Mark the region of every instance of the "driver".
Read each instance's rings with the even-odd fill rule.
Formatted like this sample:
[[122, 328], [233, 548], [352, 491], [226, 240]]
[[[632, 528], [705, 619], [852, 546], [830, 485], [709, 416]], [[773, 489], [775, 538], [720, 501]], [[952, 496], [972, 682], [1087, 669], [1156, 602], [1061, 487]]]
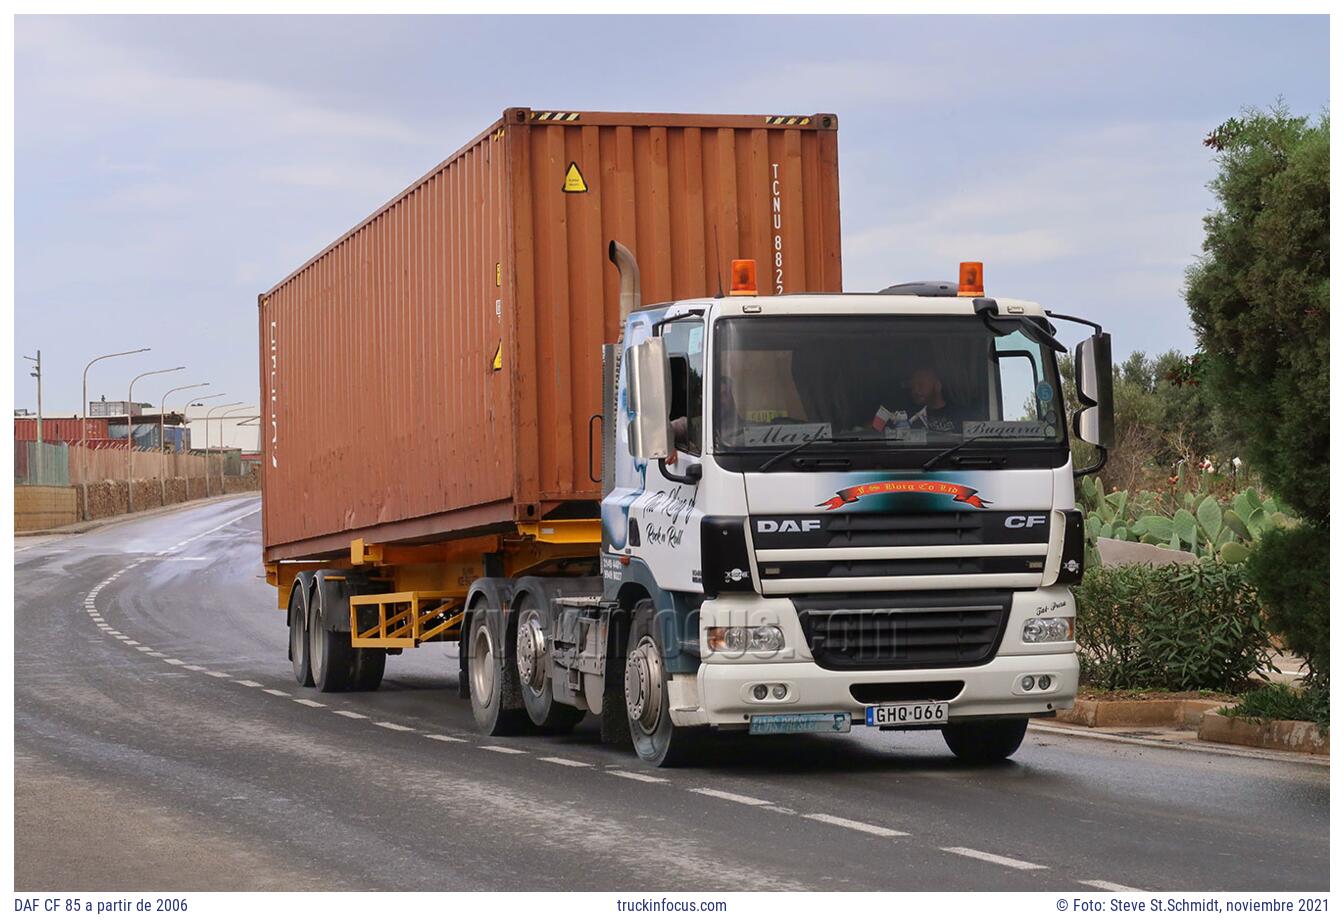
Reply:
[[909, 413], [909, 423], [912, 428], [923, 428], [933, 432], [955, 433], [960, 427], [960, 414], [949, 405], [944, 395], [941, 376], [931, 367], [925, 366], [916, 369], [911, 375], [908, 385], [913, 407]]

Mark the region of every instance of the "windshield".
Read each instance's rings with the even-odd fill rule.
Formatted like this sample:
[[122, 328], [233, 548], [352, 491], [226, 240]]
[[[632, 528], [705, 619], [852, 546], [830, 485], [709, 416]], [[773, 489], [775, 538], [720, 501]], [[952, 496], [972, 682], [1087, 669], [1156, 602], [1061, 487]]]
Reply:
[[1058, 376], [1052, 352], [1017, 329], [998, 337], [975, 316], [847, 316], [730, 317], [715, 324], [714, 440], [716, 452], [778, 451], [801, 441], [834, 439], [853, 449], [905, 450], [938, 450], [973, 437], [977, 447], [1060, 447], [1064, 440]]

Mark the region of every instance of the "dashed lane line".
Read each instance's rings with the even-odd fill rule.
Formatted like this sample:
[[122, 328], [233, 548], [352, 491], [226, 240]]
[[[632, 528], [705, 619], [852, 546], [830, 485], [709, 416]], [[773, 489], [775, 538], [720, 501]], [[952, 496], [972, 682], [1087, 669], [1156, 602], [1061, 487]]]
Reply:
[[312, 708], [326, 708], [326, 704], [313, 700], [302, 698], [295, 698], [292, 702]]
[[427, 733], [422, 736], [434, 740], [444, 742], [469, 743], [467, 739], [448, 736], [440, 734], [435, 734]]
[[941, 847], [942, 851], [973, 859], [1021, 870], [1041, 870], [1049, 868], [1038, 864], [973, 849], [961, 847]]
[[1079, 884], [1107, 891], [1118, 892], [1132, 892], [1141, 890], [1107, 881], [1103, 880], [1080, 880]]
[[763, 806], [773, 804], [767, 800], [757, 798], [709, 788], [691, 788], [691, 792], [698, 794], [751, 806]]
[[665, 783], [670, 782], [666, 779], [646, 774], [619, 770], [607, 770], [607, 775], [616, 776], [647, 783]]
[[264, 686], [260, 683], [249, 679], [238, 679], [233, 682], [242, 686], [252, 688], [260, 688]]
[[909, 836], [907, 833], [893, 829], [865, 823], [824, 813], [813, 813], [804, 815], [802, 817], [815, 821], [845, 828], [882, 837], [898, 837]]
[[274, 696], [285, 697], [291, 697], [291, 694], [286, 691], [270, 688], [262, 688], [263, 692]]
[[387, 721], [373, 723], [375, 726], [389, 730], [399, 732], [413, 732], [416, 730], [411, 727]]
[[357, 712], [346, 710], [332, 710], [333, 714], [347, 718], [359, 720], [367, 719], [369, 716]]
[[574, 767], [587, 767], [592, 765], [582, 761], [559, 757], [546, 756], [548, 757], [537, 757], [538, 760], [563, 766]]
[[524, 754], [528, 752], [520, 749], [497, 745], [479, 745], [480, 750], [487, 750], [500, 753], [511, 754]]

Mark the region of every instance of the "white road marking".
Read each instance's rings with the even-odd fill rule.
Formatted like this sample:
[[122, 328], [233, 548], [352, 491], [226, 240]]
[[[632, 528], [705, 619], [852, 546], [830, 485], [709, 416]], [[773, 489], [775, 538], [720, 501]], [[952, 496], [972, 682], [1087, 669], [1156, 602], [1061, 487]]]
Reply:
[[763, 809], [787, 815], [796, 815], [797, 811], [783, 806], [773, 805], [762, 805]]
[[263, 688], [263, 692], [272, 695], [282, 697], [289, 697], [292, 695], [287, 692], [279, 689]]
[[410, 727], [391, 722], [376, 722], [375, 725], [389, 730], [401, 732], [410, 732], [415, 730]]
[[173, 556], [167, 555], [167, 551], [157, 554], [159, 555], [147, 561], [171, 561], [194, 562], [203, 562], [210, 561], [208, 557], [195, 557]]
[[151, 657], [162, 658], [166, 658], [166, 653], [153, 651], [148, 653]]
[[1042, 865], [973, 849], [960, 847], [942, 847], [943, 851], [983, 861], [1021, 870], [1040, 870], [1048, 868]]
[[231, 678], [231, 675], [225, 672], [215, 671], [206, 671], [205, 673], [209, 676], [217, 678]]
[[773, 804], [766, 800], [719, 790], [707, 788], [693, 788], [691, 792], [742, 804], [754, 806], [763, 806]]
[[648, 783], [665, 783], [669, 780], [659, 777], [652, 776], [645, 774], [616, 770], [607, 770], [608, 775], [616, 776]]
[[1108, 891], [1117, 892], [1127, 892], [1137, 891], [1141, 890], [1102, 880], [1081, 880], [1079, 884]]
[[907, 833], [884, 827], [869, 824], [831, 815], [824, 813], [814, 813], [802, 816], [808, 819], [883, 837], [909, 836]]
[[249, 688], [259, 688], [263, 686], [261, 683], [246, 679], [240, 679], [233, 682]]
[[459, 738], [437, 734], [427, 734], [423, 737], [443, 742], [447, 742], [468, 743], [466, 739]]
[[351, 711], [341, 710], [334, 710], [333, 713], [337, 715], [352, 719], [367, 719], [368, 717], [363, 714]]
[[592, 765], [585, 762], [559, 757], [540, 757], [539, 760], [564, 766], [577, 767], [585, 767]]
[[164, 662], [171, 665], [182, 665], [185, 663], [179, 659], [173, 658], [165, 658]]
[[192, 671], [204, 671], [206, 666], [197, 665], [183, 665], [184, 669]]
[[480, 749], [509, 754], [523, 754], [528, 752], [519, 749], [495, 745], [479, 745]]
[[299, 698], [292, 700], [298, 704], [314, 708], [326, 708], [326, 704], [314, 700]]

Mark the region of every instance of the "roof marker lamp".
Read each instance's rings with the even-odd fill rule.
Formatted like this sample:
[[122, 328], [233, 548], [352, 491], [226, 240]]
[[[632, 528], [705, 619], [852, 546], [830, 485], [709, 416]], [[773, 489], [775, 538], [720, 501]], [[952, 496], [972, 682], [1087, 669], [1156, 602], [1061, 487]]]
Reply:
[[960, 276], [958, 290], [958, 296], [965, 297], [984, 297], [983, 268], [983, 262], [960, 262]]
[[758, 296], [756, 261], [751, 259], [733, 259], [731, 265], [731, 285], [730, 296]]

